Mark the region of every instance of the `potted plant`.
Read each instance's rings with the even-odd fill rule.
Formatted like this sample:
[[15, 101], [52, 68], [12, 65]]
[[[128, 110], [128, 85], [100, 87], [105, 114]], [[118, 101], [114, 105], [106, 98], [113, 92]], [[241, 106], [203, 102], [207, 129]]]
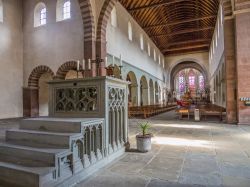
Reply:
[[147, 152], [151, 150], [151, 140], [152, 134], [148, 133], [148, 131], [150, 128], [150, 124], [147, 122], [142, 122], [138, 124], [140, 125], [139, 126], [142, 132], [142, 134], [136, 135], [137, 146], [137, 150], [140, 152]]

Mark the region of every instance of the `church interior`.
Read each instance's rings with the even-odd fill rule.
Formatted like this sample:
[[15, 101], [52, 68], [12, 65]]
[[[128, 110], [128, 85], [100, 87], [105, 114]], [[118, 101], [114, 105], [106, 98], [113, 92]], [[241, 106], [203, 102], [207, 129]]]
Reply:
[[2, 73], [0, 77], [0, 187], [49, 187], [55, 186], [70, 187], [169, 187], [175, 186], [182, 187], [196, 186], [207, 187], [250, 187], [250, 73], [250, 0], [52, 0], [0, 0], [0, 62]]

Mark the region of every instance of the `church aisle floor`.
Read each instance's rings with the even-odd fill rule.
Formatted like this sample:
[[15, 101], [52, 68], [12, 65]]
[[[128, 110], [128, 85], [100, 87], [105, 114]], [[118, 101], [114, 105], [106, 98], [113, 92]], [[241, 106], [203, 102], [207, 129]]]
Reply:
[[[250, 126], [240, 126], [217, 123], [182, 121], [171, 119], [174, 113], [170, 112], [152, 118], [147, 120], [152, 124], [151, 132], [154, 134], [152, 151], [146, 154], [138, 153], [127, 153], [120, 159], [112, 163], [99, 171], [94, 175], [81, 183], [74, 185], [77, 187], [164, 187], [213, 186], [220, 186], [249, 187], [250, 183]], [[129, 127], [131, 148], [135, 148], [135, 134], [139, 132], [137, 123], [143, 120], [133, 119], [129, 119]], [[6, 129], [18, 127], [18, 120], [0, 120], [0, 141], [4, 141], [4, 133]]]
[[[113, 163], [109, 166], [103, 169], [87, 180], [75, 186], [79, 187], [187, 187], [192, 186], [196, 187], [203, 186], [223, 186], [246, 187], [250, 187], [250, 126], [240, 126], [217, 123], [192, 122], [173, 120], [174, 112], [169, 112], [149, 119], [152, 125], [151, 131], [154, 134], [152, 151], [146, 154], [138, 153], [126, 153], [123, 158]], [[132, 119], [129, 122], [130, 139], [132, 148], [135, 148], [135, 135], [138, 131], [137, 122], [142, 120]], [[163, 119], [169, 119], [168, 121]]]

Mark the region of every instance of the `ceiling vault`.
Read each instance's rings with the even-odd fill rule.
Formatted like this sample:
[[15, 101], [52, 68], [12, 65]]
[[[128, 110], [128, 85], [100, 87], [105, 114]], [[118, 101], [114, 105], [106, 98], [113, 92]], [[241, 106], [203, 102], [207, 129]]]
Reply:
[[131, 15], [141, 26], [156, 45], [161, 50], [164, 55], [194, 52], [197, 51], [208, 51], [212, 38], [216, 22], [217, 15], [219, 7], [219, 0], [118, 0], [128, 11]]

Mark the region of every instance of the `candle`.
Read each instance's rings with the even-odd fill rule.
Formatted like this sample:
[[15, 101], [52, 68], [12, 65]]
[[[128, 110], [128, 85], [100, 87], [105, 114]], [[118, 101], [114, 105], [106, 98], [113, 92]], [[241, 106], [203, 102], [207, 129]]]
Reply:
[[105, 57], [105, 67], [108, 67], [108, 57]]
[[78, 59], [77, 64], [77, 71], [79, 71], [80, 67], [80, 61]]
[[82, 64], [82, 69], [85, 70], [85, 59], [83, 59]]
[[90, 71], [91, 67], [91, 59], [88, 59], [88, 68]]
[[115, 61], [115, 57], [113, 56], [112, 65], [114, 68]]
[[122, 66], [123, 65], [122, 60], [122, 55], [120, 55], [120, 66]]

